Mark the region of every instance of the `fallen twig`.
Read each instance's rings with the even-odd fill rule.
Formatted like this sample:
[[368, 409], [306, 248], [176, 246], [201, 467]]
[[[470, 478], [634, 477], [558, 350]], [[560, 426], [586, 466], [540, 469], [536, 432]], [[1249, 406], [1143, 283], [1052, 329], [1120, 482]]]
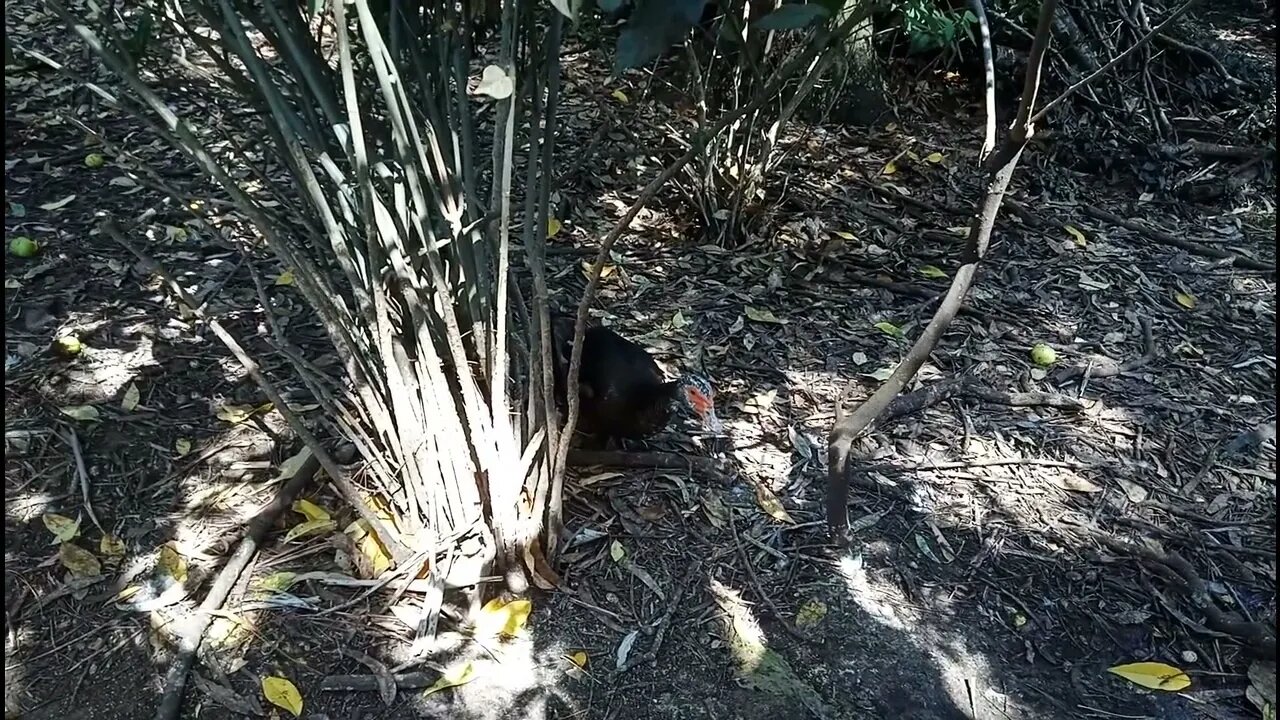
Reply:
[[1274, 274], [1277, 270], [1275, 266], [1255, 259], [1185, 240], [1162, 230], [1149, 227], [1141, 223], [1123, 218], [1107, 211], [1085, 204], [1081, 210], [1089, 216], [1139, 233], [1146, 237], [1159, 243], [1176, 247], [1197, 255], [1230, 261], [1235, 266]]
[[66, 438], [74, 457], [77, 476], [86, 513], [94, 525], [104, 536], [107, 532], [98, 519], [93, 509], [90, 497], [89, 477], [79, 440], [74, 428], [68, 428]]
[[234, 553], [222, 568], [191, 621], [177, 640], [175, 653], [165, 677], [165, 688], [155, 715], [155, 720], [171, 720], [177, 717], [180, 710], [187, 679], [195, 660], [197, 650], [209, 625], [245, 569], [257, 553], [267, 534], [278, 519], [311, 480], [320, 466], [318, 459], [312, 454], [299, 466], [294, 475], [279, 490], [274, 499], [249, 521], [244, 537]]
[[595, 465], [618, 467], [690, 470], [726, 482], [731, 476], [733, 471], [727, 462], [710, 458], [683, 455], [674, 453], [650, 452], [592, 451], [572, 449], [568, 456], [568, 464], [577, 467]]
[[656, 661], [667, 632], [689, 586], [697, 580], [702, 561], [694, 560], [686, 571], [669, 600], [668, 605], [662, 616], [658, 621], [654, 633], [654, 638], [648, 649], [643, 653], [629, 657], [626, 663], [617, 669], [619, 673], [626, 672], [643, 663], [651, 663]]

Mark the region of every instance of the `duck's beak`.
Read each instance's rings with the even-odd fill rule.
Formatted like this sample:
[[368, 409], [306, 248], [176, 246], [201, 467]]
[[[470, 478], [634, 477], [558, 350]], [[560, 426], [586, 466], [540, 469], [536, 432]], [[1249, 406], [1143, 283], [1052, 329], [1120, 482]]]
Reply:
[[713, 406], [709, 406], [702, 415], [702, 421], [705, 428], [711, 433], [718, 435], [722, 434], [724, 430], [724, 425], [718, 417]]

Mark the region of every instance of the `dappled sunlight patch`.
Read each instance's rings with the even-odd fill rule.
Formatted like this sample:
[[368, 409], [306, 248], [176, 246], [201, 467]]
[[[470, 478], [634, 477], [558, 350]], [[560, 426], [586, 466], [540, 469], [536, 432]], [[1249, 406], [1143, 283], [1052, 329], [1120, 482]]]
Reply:
[[794, 671], [784, 657], [769, 647], [767, 637], [756, 619], [751, 607], [743, 600], [741, 593], [713, 579], [709, 588], [721, 612], [722, 636], [735, 663], [735, 670], [739, 679], [748, 686], [770, 695], [792, 697], [812, 712], [827, 711], [826, 704], [818, 692]]

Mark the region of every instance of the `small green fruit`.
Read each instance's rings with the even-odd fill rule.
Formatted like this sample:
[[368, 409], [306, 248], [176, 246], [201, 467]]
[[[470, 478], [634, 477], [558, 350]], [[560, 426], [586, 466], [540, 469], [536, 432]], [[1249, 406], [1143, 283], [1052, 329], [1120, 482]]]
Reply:
[[62, 354], [69, 357], [79, 355], [83, 348], [82, 344], [75, 335], [65, 335], [58, 338], [55, 342], [56, 349]]
[[1032, 362], [1039, 366], [1045, 367], [1053, 365], [1056, 361], [1056, 351], [1047, 344], [1039, 343], [1032, 347], [1030, 354]]
[[92, 153], [85, 156], [84, 163], [88, 168], [95, 169], [103, 167], [107, 161], [102, 154], [96, 153]]
[[32, 257], [38, 252], [39, 248], [38, 244], [30, 238], [25, 236], [18, 236], [11, 239], [9, 246], [9, 250], [12, 255], [22, 258], [28, 258]]

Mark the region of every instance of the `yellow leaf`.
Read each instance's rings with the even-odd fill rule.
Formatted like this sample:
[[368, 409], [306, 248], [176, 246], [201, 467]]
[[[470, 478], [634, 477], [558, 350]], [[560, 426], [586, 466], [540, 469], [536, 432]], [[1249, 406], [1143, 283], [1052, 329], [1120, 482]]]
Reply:
[[131, 382], [126, 390], [121, 403], [122, 408], [127, 412], [131, 412], [137, 408], [140, 400], [140, 393], [135, 383]]
[[167, 574], [179, 583], [185, 583], [188, 573], [186, 560], [178, 551], [173, 543], [167, 543], [160, 548], [158, 564]]
[[175, 451], [179, 457], [186, 455], [192, 450], [192, 441], [186, 438], [179, 438], [174, 442]]
[[99, 548], [100, 554], [106, 557], [115, 558], [123, 557], [126, 551], [126, 547], [121, 539], [111, 534], [106, 534], [100, 540], [100, 544]]
[[623, 104], [629, 104], [629, 99], [625, 92], [619, 89], [615, 89], [611, 94], [612, 97], [616, 99]]
[[329, 520], [331, 517], [327, 511], [304, 498], [300, 498], [292, 503], [292, 510], [305, 516], [309, 520]]
[[926, 156], [925, 160], [930, 163], [936, 164], [941, 163], [944, 159], [943, 153], [938, 152], [934, 152]]
[[777, 324], [785, 324], [789, 321], [777, 317], [770, 311], [766, 309], [758, 309], [747, 305], [744, 309], [746, 317], [752, 321], [759, 322]]
[[566, 656], [567, 660], [580, 669], [584, 669], [588, 662], [588, 656], [586, 652], [580, 650]]
[[263, 677], [261, 684], [263, 695], [270, 703], [287, 711], [296, 717], [301, 715], [303, 708], [303, 700], [296, 686], [287, 679], [273, 676]]
[[610, 556], [614, 562], [620, 562], [625, 557], [626, 553], [624, 546], [618, 541], [614, 540], [611, 544], [610, 549]]
[[294, 274], [292, 270], [286, 270], [286, 271], [277, 276], [274, 281], [274, 285], [279, 286], [291, 286], [294, 282]]
[[816, 625], [826, 616], [828, 609], [825, 604], [817, 600], [810, 600], [803, 605], [796, 614], [795, 625], [801, 628]]
[[562, 227], [561, 221], [554, 217], [550, 217], [548, 220], [547, 231], [547, 237], [552, 238], [556, 236]]
[[424, 691], [423, 698], [437, 692], [471, 682], [475, 674], [473, 662], [466, 662], [453, 665], [447, 669], [435, 683]]
[[756, 484], [756, 496], [759, 506], [769, 515], [779, 521], [794, 525], [794, 521], [775, 494], [768, 488], [761, 484]]
[[936, 266], [930, 265], [926, 265], [919, 268], [920, 274], [925, 277], [935, 279], [944, 279], [948, 277], [947, 273]]
[[1148, 689], [1178, 692], [1191, 686], [1191, 679], [1185, 672], [1177, 668], [1161, 662], [1138, 662], [1108, 668], [1108, 672], [1119, 676]]
[[216, 411], [216, 417], [219, 419], [234, 425], [239, 424], [243, 422], [253, 415], [255, 407], [247, 405], [229, 405], [220, 406]]
[[369, 531], [362, 536], [357, 543], [357, 547], [369, 561], [372, 574], [376, 578], [391, 567], [391, 559], [389, 553], [374, 531]]
[[856, 241], [856, 236], [850, 232], [844, 231], [833, 231], [833, 234], [847, 241]]
[[1087, 246], [1087, 240], [1084, 234], [1078, 229], [1071, 225], [1064, 225], [1064, 230], [1072, 236], [1078, 246], [1083, 247]]
[[[601, 280], [608, 279], [616, 270], [616, 266], [609, 264], [603, 265], [599, 276]], [[582, 273], [584, 278], [590, 278], [593, 262], [589, 260], [584, 260], [581, 264]]]
[[77, 536], [79, 532], [79, 522], [62, 515], [51, 513], [46, 513], [41, 517], [46, 528], [54, 535], [56, 543], [64, 543], [68, 542]]
[[283, 591], [288, 589], [294, 582], [297, 574], [289, 571], [280, 571], [267, 576], [256, 579], [251, 584], [254, 589], [272, 591]]
[[284, 539], [285, 543], [307, 535], [326, 533], [336, 527], [335, 521], [325, 518], [326, 519], [307, 520], [292, 527], [286, 535]]
[[59, 559], [62, 565], [76, 577], [95, 577], [101, 574], [101, 565], [98, 559], [90, 552], [70, 542], [59, 545]]
[[100, 420], [100, 414], [96, 407], [89, 405], [80, 405], [78, 406], [70, 406], [58, 408], [61, 413], [76, 420], [88, 422]]
[[671, 320], [671, 324], [674, 329], [680, 329], [690, 324], [688, 320], [686, 320], [681, 312], [677, 311], [673, 316]]
[[1196, 297], [1190, 294], [1180, 292], [1175, 294], [1175, 299], [1178, 303], [1180, 305], [1187, 309], [1194, 309], [1197, 303]]
[[890, 161], [883, 167], [882, 172], [883, 175], [894, 175], [897, 171], [896, 163], [894, 161]]
[[874, 324], [874, 327], [886, 334], [896, 338], [902, 338], [904, 335], [901, 329], [892, 323], [882, 321]]
[[532, 608], [531, 601], [522, 599], [507, 602], [499, 598], [494, 598], [485, 604], [479, 612], [475, 625], [475, 636], [479, 638], [502, 637], [514, 637], [519, 634], [526, 624]]

